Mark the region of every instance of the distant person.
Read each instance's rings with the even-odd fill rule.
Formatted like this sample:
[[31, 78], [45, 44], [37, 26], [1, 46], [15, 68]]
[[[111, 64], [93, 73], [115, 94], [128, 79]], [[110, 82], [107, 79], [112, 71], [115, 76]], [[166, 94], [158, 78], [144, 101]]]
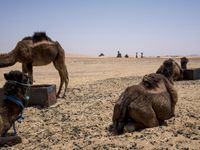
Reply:
[[141, 58], [144, 58], [143, 52], [141, 52]]
[[136, 58], [138, 58], [138, 52], [136, 52]]
[[117, 58], [122, 58], [122, 56], [120, 52], [118, 50]]

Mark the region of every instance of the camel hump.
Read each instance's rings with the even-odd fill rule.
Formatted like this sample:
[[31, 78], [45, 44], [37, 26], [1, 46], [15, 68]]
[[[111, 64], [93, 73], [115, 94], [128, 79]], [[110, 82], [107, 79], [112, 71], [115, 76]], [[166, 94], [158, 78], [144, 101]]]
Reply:
[[160, 74], [153, 73], [151, 74], [145, 75], [142, 80], [141, 84], [145, 87], [151, 89], [159, 87], [160, 80], [161, 81], [164, 77], [164, 76]]
[[52, 41], [46, 34], [46, 32], [34, 32], [33, 36], [32, 37], [33, 43], [41, 42], [42, 41]]
[[24, 37], [22, 40], [22, 41], [27, 40], [32, 40], [32, 37], [30, 36], [26, 36], [28, 37]]

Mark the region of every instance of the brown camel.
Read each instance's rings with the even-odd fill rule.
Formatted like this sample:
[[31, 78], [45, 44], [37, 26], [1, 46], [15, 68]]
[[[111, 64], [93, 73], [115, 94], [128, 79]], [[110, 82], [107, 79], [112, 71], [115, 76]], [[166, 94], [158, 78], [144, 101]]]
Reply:
[[10, 52], [6, 54], [1, 54], [0, 57], [0, 68], [5, 67], [11, 66], [18, 62], [22, 63], [22, 72], [27, 73], [31, 78], [32, 83], [33, 81], [33, 66], [39, 66], [46, 65], [52, 62], [53, 62], [55, 68], [58, 70], [60, 78], [60, 84], [59, 89], [57, 93], [57, 97], [60, 97], [59, 96], [64, 83], [65, 85], [65, 89], [63, 95], [64, 98], [65, 96], [68, 84], [69, 81], [68, 76], [67, 68], [65, 64], [65, 53], [63, 49], [60, 44], [56, 41], [52, 41], [49, 37], [47, 37], [45, 32], [37, 32], [31, 37], [26, 37], [19, 41], [14, 49]]
[[0, 99], [0, 146], [7, 145], [14, 145], [22, 142], [22, 139], [15, 133], [12, 135], [8, 135], [7, 132], [15, 122], [15, 121], [19, 121], [23, 112], [24, 107], [27, 105], [27, 93], [30, 88], [29, 77], [21, 72], [19, 71], [12, 71], [8, 73], [5, 73], [4, 76], [5, 80], [6, 78], [6, 82], [3, 87], [5, 97], [4, 99]]
[[[179, 64], [174, 61], [174, 60], [170, 58], [170, 59], [165, 60], [163, 63], [156, 72], [156, 73], [160, 73], [166, 75], [164, 76], [168, 77], [170, 76], [169, 80], [177, 81], [178, 80], [182, 80], [183, 78], [183, 71], [179, 65]], [[173, 69], [173, 71], [170, 67], [170, 65]]]
[[[164, 123], [164, 121], [174, 116], [175, 106], [178, 99], [177, 93], [173, 86], [173, 82], [170, 80], [170, 76], [165, 77], [164, 75], [160, 74], [153, 73], [148, 75], [144, 76], [142, 82], [137, 85], [132, 86], [127, 88], [120, 96], [115, 105], [112, 120], [113, 124], [109, 128], [112, 133], [117, 134], [121, 134], [125, 131], [130, 132], [141, 129], [155, 127], [160, 125]], [[172, 66], [168, 66], [169, 72], [172, 73], [171, 76], [173, 75], [173, 63]]]
[[187, 64], [189, 61], [189, 59], [185, 57], [182, 57], [181, 60], [181, 68], [184, 70], [188, 69], [187, 68]]

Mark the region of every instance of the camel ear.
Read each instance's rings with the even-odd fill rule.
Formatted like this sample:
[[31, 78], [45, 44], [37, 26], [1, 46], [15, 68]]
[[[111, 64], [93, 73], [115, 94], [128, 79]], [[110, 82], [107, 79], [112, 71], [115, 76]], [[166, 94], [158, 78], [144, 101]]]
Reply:
[[4, 73], [4, 77], [7, 81], [9, 78], [9, 74], [8, 73]]

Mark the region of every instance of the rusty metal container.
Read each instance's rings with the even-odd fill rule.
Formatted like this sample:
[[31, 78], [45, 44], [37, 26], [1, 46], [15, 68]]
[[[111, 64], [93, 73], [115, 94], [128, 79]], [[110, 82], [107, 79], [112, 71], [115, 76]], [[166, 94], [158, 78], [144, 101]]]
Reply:
[[184, 70], [184, 80], [196, 80], [200, 79], [200, 68], [195, 68], [193, 69], [188, 69]]
[[[30, 99], [28, 105], [29, 106], [35, 106], [48, 107], [56, 103], [57, 102], [56, 95], [56, 85], [42, 84], [44, 85], [32, 85], [30, 90], [29, 97], [30, 95]], [[3, 98], [4, 96], [3, 90], [4, 89], [0, 88], [0, 98]]]
[[39, 105], [43, 107], [48, 107], [56, 103], [57, 102], [56, 95], [56, 85], [53, 85], [46, 84], [42, 85], [32, 85], [30, 91], [30, 100], [28, 106], [32, 106]]

